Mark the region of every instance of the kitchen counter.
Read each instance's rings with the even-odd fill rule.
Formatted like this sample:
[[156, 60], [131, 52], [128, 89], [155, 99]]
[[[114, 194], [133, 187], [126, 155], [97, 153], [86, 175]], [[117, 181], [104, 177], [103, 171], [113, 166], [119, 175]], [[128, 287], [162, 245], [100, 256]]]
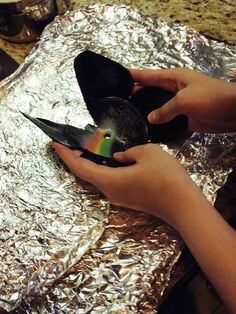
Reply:
[[[225, 41], [229, 43], [236, 44], [236, 0], [160, 0], [156, 1], [146, 0], [138, 0], [108, 1], [104, 0], [96, 2], [115, 4], [126, 4], [136, 8], [146, 15], [158, 16], [158, 17], [175, 22], [181, 22], [188, 25], [205, 35], [220, 40]], [[17, 63], [22, 63], [31, 50], [34, 46], [36, 42], [28, 43], [23, 43], [19, 44], [6, 41], [0, 38], [0, 48], [10, 55]], [[236, 182], [236, 176], [234, 171], [234, 176], [228, 185], [223, 191], [221, 196], [216, 203], [216, 207], [230, 220], [230, 216], [226, 209], [230, 204], [234, 210], [236, 201], [234, 193]], [[179, 267], [172, 282], [163, 303], [165, 311], [166, 302], [172, 289], [186, 271], [186, 266], [189, 269], [188, 274], [189, 277], [183, 280], [188, 280], [194, 275], [197, 270], [194, 262], [187, 253], [181, 261], [181, 267]], [[77, 0], [72, 0], [69, 8], [76, 8], [86, 3], [94, 3], [94, 0], [89, 1]], [[64, 0], [57, 0], [59, 8], [59, 13], [63, 13], [65, 9], [65, 5], [60, 1]], [[236, 227], [236, 217], [234, 223]], [[175, 292], [176, 288], [172, 290]]]
[[[236, 0], [161, 0], [157, 1], [149, 0], [119, 0], [111, 1], [107, 0], [97, 1], [98, 3], [123, 4], [129, 5], [140, 10], [143, 14], [148, 15], [157, 16], [166, 20], [177, 22], [181, 22], [186, 24], [207, 36], [234, 44], [236, 44]], [[19, 63], [21, 63], [30, 52], [35, 43], [16, 44], [8, 42], [0, 38], [0, 47]], [[70, 4], [70, 9], [77, 8], [81, 5], [95, 2], [94, 0], [73, 0]], [[65, 11], [65, 3], [61, 0], [57, 0], [60, 15]]]

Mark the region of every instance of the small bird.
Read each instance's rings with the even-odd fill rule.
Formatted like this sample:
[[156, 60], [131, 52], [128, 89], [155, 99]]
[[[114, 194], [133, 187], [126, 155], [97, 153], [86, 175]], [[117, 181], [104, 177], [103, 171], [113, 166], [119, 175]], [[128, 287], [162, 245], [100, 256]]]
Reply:
[[135, 83], [129, 71], [124, 67], [118, 63], [108, 58], [88, 50], [78, 54], [74, 61], [74, 66], [75, 74], [88, 110], [96, 125], [89, 124], [83, 129], [78, 128], [70, 125], [56, 123], [42, 118], [34, 118], [23, 112], [21, 113], [36, 125], [53, 140], [73, 149], [78, 149], [83, 152], [81, 156], [97, 163], [113, 167], [123, 166], [112, 158], [114, 152], [123, 151], [133, 146], [144, 144], [150, 141], [154, 143], [168, 141], [173, 139], [179, 134], [185, 131], [187, 124], [187, 116], [178, 116], [168, 123], [161, 125], [151, 125], [147, 120], [148, 113], [159, 107], [172, 98], [175, 95], [157, 87], [144, 87], [132, 95], [132, 91]]

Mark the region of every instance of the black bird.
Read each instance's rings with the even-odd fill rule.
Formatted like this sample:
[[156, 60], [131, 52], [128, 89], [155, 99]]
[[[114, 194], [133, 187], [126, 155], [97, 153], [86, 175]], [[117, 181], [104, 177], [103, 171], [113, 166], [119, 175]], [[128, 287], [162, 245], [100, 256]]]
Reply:
[[99, 164], [115, 167], [122, 165], [112, 158], [113, 152], [126, 150], [130, 147], [150, 142], [163, 142], [172, 140], [187, 129], [187, 116], [179, 116], [168, 123], [161, 125], [152, 125], [148, 123], [147, 118], [148, 113], [161, 106], [175, 95], [156, 87], [145, 87], [132, 95], [133, 87], [135, 83], [129, 71], [118, 63], [103, 56], [87, 50], [78, 55], [74, 61], [74, 68], [77, 80], [88, 110], [96, 125], [87, 125], [84, 130], [68, 125], [55, 123], [45, 119], [37, 118], [33, 118], [23, 112], [23, 115], [35, 124], [52, 139], [73, 149], [78, 149], [82, 151], [82, 156]]

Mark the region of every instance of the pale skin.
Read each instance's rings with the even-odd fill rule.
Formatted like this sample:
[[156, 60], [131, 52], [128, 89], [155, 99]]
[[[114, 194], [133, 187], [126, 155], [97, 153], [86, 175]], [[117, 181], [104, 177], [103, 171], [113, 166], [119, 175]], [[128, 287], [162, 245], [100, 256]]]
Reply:
[[[146, 212], [161, 218], [174, 227], [179, 232], [200, 266], [226, 305], [230, 313], [236, 314], [236, 231], [232, 229], [211, 205], [177, 160], [161, 149], [158, 145], [148, 144], [131, 148], [124, 152], [115, 153], [114, 158], [120, 162], [127, 164], [127, 167], [112, 168], [99, 165], [80, 157], [80, 151], [73, 151], [66, 147], [57, 143], [53, 143], [53, 147], [75, 175], [93, 184], [108, 197], [111, 203]], [[202, 74], [186, 69], [170, 69], [168, 70], [131, 70], [131, 74], [139, 86], [159, 86], [177, 94], [174, 98], [162, 107], [149, 114], [149, 121], [153, 123], [163, 123], [168, 121], [178, 114], [186, 114], [189, 118], [189, 126], [193, 131], [208, 132], [219, 132], [236, 131], [236, 84], [214, 79]]]

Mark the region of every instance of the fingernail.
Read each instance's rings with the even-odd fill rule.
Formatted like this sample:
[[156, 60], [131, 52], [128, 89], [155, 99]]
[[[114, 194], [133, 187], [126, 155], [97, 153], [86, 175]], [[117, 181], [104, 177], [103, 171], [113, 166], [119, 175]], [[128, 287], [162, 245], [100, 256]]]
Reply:
[[117, 156], [121, 154], [123, 152], [116, 152], [112, 155], [115, 156]]
[[114, 158], [120, 158], [118, 157], [122, 156], [122, 152], [115, 152], [113, 155]]
[[52, 140], [51, 144], [54, 149], [55, 149], [56, 145], [57, 144], [53, 141]]
[[151, 122], [151, 123], [156, 121], [156, 114], [153, 112], [151, 112], [148, 116], [148, 121]]

